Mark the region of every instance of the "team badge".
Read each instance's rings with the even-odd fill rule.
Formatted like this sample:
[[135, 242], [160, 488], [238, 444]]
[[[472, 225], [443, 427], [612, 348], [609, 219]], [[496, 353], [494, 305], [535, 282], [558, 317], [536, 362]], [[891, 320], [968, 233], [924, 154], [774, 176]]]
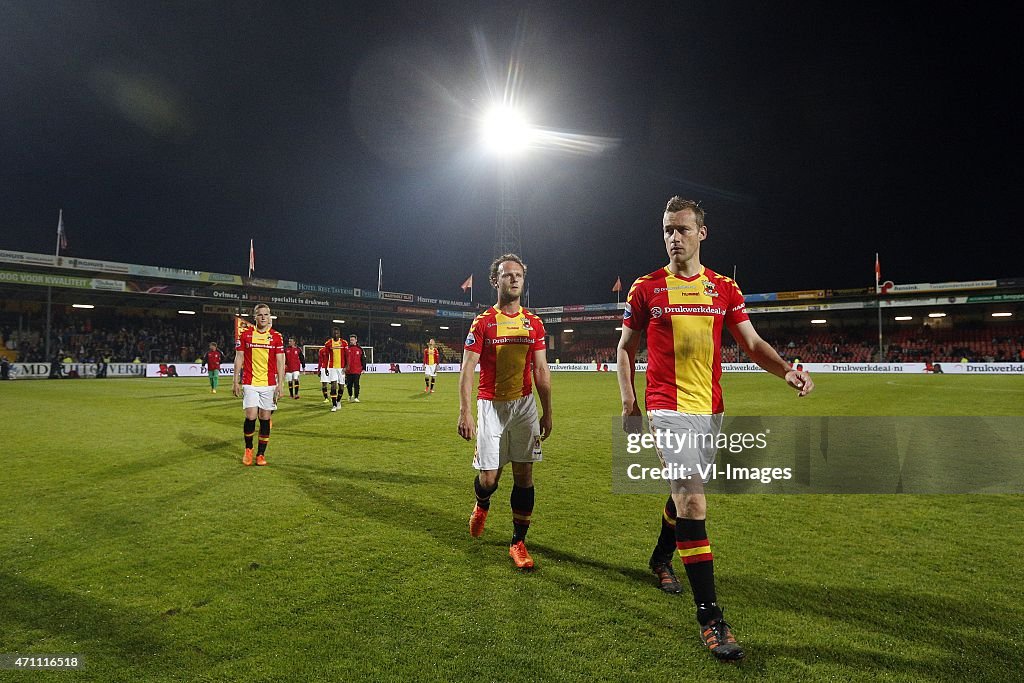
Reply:
[[523, 322], [522, 320], [522, 325], [523, 329], [527, 330], [531, 330], [532, 329], [531, 324], [529, 320], [524, 318]]
[[473, 346], [476, 341], [474, 334], [471, 331], [467, 336], [465, 342], [465, 346]]
[[632, 315], [632, 311], [630, 303], [626, 301], [624, 309], [623, 319], [626, 320], [630, 319]]
[[661, 317], [663, 315], [663, 311], [661, 307], [652, 307], [651, 312], [651, 316], [656, 319]]
[[703, 281], [704, 292], [705, 296], [712, 297], [717, 297], [718, 293], [715, 284], [707, 280]]

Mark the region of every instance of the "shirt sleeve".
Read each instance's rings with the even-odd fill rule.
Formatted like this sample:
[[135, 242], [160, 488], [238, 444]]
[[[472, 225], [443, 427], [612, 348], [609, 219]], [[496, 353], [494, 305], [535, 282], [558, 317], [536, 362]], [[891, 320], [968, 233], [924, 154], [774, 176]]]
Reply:
[[750, 319], [745, 309], [745, 299], [738, 285], [733, 284], [731, 288], [731, 292], [725, 319], [726, 326], [732, 326]]
[[243, 346], [243, 341], [245, 334], [244, 332], [235, 340], [235, 348], [236, 352], [238, 351], [242, 351], [244, 347]]
[[534, 318], [532, 322], [534, 337], [530, 347], [530, 351], [538, 351], [546, 349], [546, 331], [540, 318]]
[[623, 324], [631, 329], [643, 331], [647, 325], [649, 317], [649, 313], [647, 309], [646, 290], [642, 285], [642, 281], [639, 279], [633, 283], [628, 294], [623, 315]]
[[483, 347], [483, 338], [485, 329], [482, 323], [482, 316], [478, 316], [473, 322], [469, 332], [465, 341], [465, 350], [471, 351], [477, 353], [482, 353]]

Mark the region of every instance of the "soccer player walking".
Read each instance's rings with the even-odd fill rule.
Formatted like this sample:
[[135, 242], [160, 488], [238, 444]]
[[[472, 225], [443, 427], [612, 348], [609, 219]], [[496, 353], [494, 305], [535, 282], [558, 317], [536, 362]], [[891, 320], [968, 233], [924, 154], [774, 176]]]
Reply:
[[323, 403], [330, 403], [329, 393], [330, 379], [330, 360], [331, 350], [325, 346], [319, 349], [318, 354], [318, 370], [320, 377], [323, 399]]
[[358, 343], [358, 335], [352, 334], [349, 339], [346, 367], [345, 379], [349, 402], [360, 402], [360, 379], [365, 367], [364, 351]]
[[233, 381], [233, 395], [242, 397], [245, 414], [243, 433], [245, 440], [244, 465], [249, 466], [253, 464], [253, 440], [257, 418], [259, 422], [258, 448], [254, 463], [259, 466], [266, 466], [265, 452], [270, 438], [272, 415], [282, 394], [285, 370], [285, 354], [281, 334], [271, 328], [271, 312], [269, 306], [261, 303], [254, 306], [253, 310], [256, 326], [243, 331], [236, 342]]
[[[792, 369], [755, 331], [746, 312], [742, 293], [734, 281], [701, 265], [700, 247], [707, 234], [703, 208], [696, 202], [676, 197], [669, 200], [663, 216], [663, 240], [669, 260], [668, 265], [636, 280], [628, 293], [616, 357], [624, 430], [637, 432], [641, 414], [634, 387], [635, 360], [642, 332], [647, 334], [648, 361], [645, 401], [650, 428], [681, 436], [711, 434], [711, 439], [689, 439], [689, 443], [712, 445], [658, 451], [665, 464], [683, 467], [690, 473], [715, 461], [714, 442], [721, 430], [724, 408], [720, 384], [722, 327], [727, 327], [743, 351], [764, 370], [779, 377], [805, 397], [815, 385], [806, 371]], [[678, 594], [682, 589], [672, 570], [673, 549], [679, 551], [696, 604], [702, 642], [720, 660], [737, 660], [745, 656], [717, 604], [713, 568], [713, 558], [705, 526], [707, 508], [704, 487], [707, 481], [695, 476], [670, 481], [671, 493], [662, 515], [661, 533], [649, 563], [651, 570], [658, 576], [662, 590]]]
[[[474, 482], [476, 503], [469, 521], [470, 535], [477, 538], [483, 534], [491, 497], [495, 493], [504, 465], [511, 463], [514, 481], [510, 497], [513, 521], [513, 532], [509, 554], [518, 569], [531, 569], [535, 564], [524, 544], [534, 507], [535, 493], [532, 471], [533, 463], [542, 460], [541, 442], [552, 432], [550, 371], [546, 359], [546, 335], [542, 321], [520, 305], [527, 267], [516, 254], [504, 254], [491, 263], [490, 282], [497, 291], [497, 303], [475, 319], [466, 340], [459, 383], [460, 410], [457, 429], [462, 439], [477, 441], [473, 465], [479, 472]], [[471, 403], [473, 378], [478, 361], [481, 367], [477, 398], [477, 419], [474, 424]], [[532, 390], [535, 382], [543, 411], [539, 418]]]
[[302, 363], [301, 360], [301, 352], [294, 337], [290, 337], [285, 352], [285, 372], [290, 396], [294, 399], [300, 399], [299, 393]]
[[210, 342], [208, 351], [203, 358], [203, 366], [207, 369], [209, 381], [211, 388], [211, 393], [216, 394], [219, 381], [220, 368], [222, 360], [222, 356], [219, 350], [216, 342]]
[[436, 346], [436, 340], [432, 338], [428, 341], [428, 347], [424, 350], [423, 359], [424, 367], [425, 393], [434, 393], [434, 388], [440, 356], [439, 351]]
[[344, 390], [346, 357], [348, 344], [345, 340], [341, 339], [341, 332], [339, 328], [332, 328], [332, 338], [325, 342], [324, 347], [329, 351], [328, 362], [328, 372], [330, 384], [330, 396], [332, 404], [331, 412], [336, 412], [339, 408], [340, 400]]

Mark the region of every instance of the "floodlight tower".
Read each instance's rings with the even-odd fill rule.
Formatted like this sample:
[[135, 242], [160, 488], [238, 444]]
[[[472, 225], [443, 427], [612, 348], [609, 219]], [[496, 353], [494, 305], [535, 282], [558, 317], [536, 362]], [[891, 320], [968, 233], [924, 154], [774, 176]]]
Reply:
[[484, 149], [498, 158], [499, 190], [499, 200], [496, 214], [494, 248], [494, 255], [498, 256], [507, 253], [522, 255], [521, 224], [519, 216], [519, 202], [515, 176], [515, 163], [532, 144], [535, 131], [527, 122], [522, 112], [506, 105], [499, 105], [492, 108], [482, 119], [481, 134]]

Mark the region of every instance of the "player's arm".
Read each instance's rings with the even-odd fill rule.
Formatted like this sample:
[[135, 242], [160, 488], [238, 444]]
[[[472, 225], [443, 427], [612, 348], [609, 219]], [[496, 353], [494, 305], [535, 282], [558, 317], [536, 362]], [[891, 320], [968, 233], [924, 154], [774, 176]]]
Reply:
[[275, 401], [281, 397], [285, 380], [286, 364], [286, 354], [282, 351], [276, 354], [277, 362], [276, 360], [277, 381], [275, 387]]
[[232, 392], [235, 397], [241, 397], [240, 375], [244, 362], [245, 355], [243, 349], [239, 348], [236, 351], [234, 359]]
[[635, 390], [635, 360], [642, 333], [623, 324], [620, 340], [617, 347], [617, 374], [622, 404], [623, 430], [627, 431], [640, 429], [639, 421], [629, 421], [629, 417], [639, 417], [641, 413]]
[[551, 374], [546, 358], [546, 350], [534, 350], [534, 359], [533, 378], [541, 404], [543, 413], [540, 419], [541, 439], [545, 440], [550, 434], [552, 430], [551, 395]]
[[791, 369], [788, 363], [780, 357], [773, 347], [760, 337], [749, 320], [745, 320], [729, 327], [730, 332], [746, 355], [763, 369], [772, 374], [783, 379], [792, 387], [799, 390], [798, 397], [805, 396], [813, 390], [814, 384], [809, 374], [805, 371]]
[[475, 373], [475, 369], [481, 354], [466, 349], [464, 352], [459, 381], [459, 395], [460, 409], [458, 423], [458, 434], [467, 441], [474, 439], [477, 434], [472, 412], [472, 387]]

